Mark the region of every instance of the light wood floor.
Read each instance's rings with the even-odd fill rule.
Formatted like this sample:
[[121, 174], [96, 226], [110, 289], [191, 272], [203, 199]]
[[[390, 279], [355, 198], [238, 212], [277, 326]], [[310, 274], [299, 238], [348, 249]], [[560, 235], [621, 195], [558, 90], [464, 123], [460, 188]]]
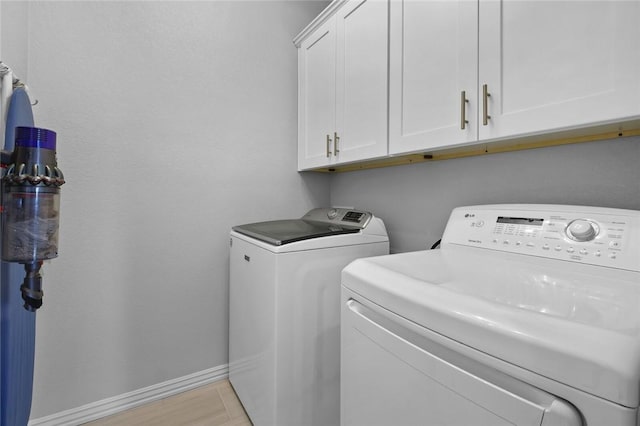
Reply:
[[177, 426], [251, 426], [251, 423], [230, 384], [226, 379], [189, 391], [91, 422], [84, 424], [90, 426], [142, 425]]

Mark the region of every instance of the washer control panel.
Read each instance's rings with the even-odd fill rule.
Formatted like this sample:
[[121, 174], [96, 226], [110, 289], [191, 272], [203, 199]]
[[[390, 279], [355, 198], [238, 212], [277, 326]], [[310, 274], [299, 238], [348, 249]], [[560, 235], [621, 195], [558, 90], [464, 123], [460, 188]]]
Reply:
[[636, 271], [640, 271], [640, 211], [578, 206], [544, 205], [492, 205], [455, 208], [451, 215], [442, 241], [443, 245], [448, 244], [455, 244], [584, 263]]
[[373, 216], [370, 212], [362, 211], [353, 209], [333, 207], [331, 208], [317, 208], [310, 211], [301, 218], [307, 221], [326, 223], [334, 226], [338, 226], [363, 229], [367, 226]]

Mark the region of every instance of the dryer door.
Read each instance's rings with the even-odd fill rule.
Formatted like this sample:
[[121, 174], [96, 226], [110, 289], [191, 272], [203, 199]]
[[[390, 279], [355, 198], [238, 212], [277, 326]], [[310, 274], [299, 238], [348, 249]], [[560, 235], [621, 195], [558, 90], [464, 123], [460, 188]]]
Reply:
[[480, 363], [448, 348], [430, 338], [429, 331], [366, 300], [343, 288], [342, 324], [341, 415], [341, 426], [362, 425], [386, 425], [390, 424], [456, 426], [460, 425], [491, 426], [513, 425], [524, 426], [582, 426], [582, 419], [574, 406], [559, 398]]

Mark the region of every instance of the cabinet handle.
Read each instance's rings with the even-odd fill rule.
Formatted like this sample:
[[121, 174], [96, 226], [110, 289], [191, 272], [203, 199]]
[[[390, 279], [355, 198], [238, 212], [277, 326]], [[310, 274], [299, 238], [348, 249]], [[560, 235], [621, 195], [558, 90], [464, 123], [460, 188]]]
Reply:
[[491, 117], [488, 113], [488, 99], [491, 95], [488, 91], [488, 86], [487, 84], [483, 84], [483, 124], [484, 126], [488, 125], [488, 121]]
[[337, 156], [339, 152], [338, 145], [340, 139], [337, 133], [338, 132], [334, 132], [334, 156]]
[[461, 120], [460, 127], [463, 131], [466, 127], [466, 124], [468, 124], [468, 120], [466, 120], [466, 105], [469, 101], [466, 97], [466, 91], [461, 91]]
[[330, 149], [331, 143], [331, 139], [329, 134], [327, 134], [326, 137], [326, 156], [328, 159], [331, 155], [331, 151]]

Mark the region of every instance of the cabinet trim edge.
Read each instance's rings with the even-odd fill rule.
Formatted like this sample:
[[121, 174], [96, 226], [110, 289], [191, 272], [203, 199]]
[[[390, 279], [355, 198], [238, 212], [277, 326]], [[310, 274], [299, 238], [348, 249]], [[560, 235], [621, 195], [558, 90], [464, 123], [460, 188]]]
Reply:
[[335, 14], [335, 13], [341, 6], [349, 0], [334, 0], [310, 23], [297, 35], [294, 37], [293, 42], [296, 47], [300, 48], [302, 41], [314, 31], [318, 27], [326, 21]]
[[467, 146], [449, 149], [429, 151], [418, 153], [393, 156], [355, 163], [305, 170], [311, 172], [322, 172], [326, 173], [345, 172], [420, 163], [491, 154], [540, 148], [555, 146], [617, 139], [635, 136], [640, 136], [640, 127], [632, 129], [582, 136], [530, 141], [515, 139], [506, 144], [502, 141], [491, 143], [475, 143]]

